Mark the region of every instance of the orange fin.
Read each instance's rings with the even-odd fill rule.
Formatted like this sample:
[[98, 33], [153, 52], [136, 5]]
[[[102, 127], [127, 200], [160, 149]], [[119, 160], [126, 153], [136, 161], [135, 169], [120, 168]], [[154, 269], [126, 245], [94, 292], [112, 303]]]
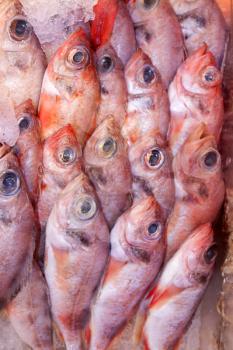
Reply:
[[92, 22], [91, 25], [91, 39], [94, 46], [96, 48], [108, 42], [111, 37], [114, 25], [118, 10], [118, 0], [99, 0], [97, 4], [94, 8], [95, 18]]
[[167, 301], [178, 294], [184, 290], [173, 285], [171, 285], [162, 291], [158, 291], [158, 293], [156, 293], [156, 288], [150, 292], [150, 296], [154, 295], [153, 296], [153, 298], [149, 306], [149, 308], [153, 308], [154, 306], [158, 307], [157, 306], [161, 307], [163, 305], [167, 303]]
[[139, 307], [138, 311], [136, 315], [136, 319], [133, 332], [133, 349], [135, 349], [136, 350], [140, 343], [142, 339], [142, 336], [144, 324], [146, 319], [149, 302], [149, 300], [148, 299], [144, 299], [141, 303]]
[[113, 278], [114, 278], [114, 274], [115, 275], [122, 269], [125, 264], [125, 262], [122, 262], [117, 260], [113, 258], [111, 258], [105, 275], [104, 277], [103, 284], [107, 283], [107, 282]]

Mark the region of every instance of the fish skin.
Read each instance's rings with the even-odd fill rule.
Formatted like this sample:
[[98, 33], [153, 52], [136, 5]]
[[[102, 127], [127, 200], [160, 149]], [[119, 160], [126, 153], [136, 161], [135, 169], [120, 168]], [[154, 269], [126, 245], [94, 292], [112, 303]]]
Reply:
[[[215, 262], [216, 255], [216, 251], [213, 245], [213, 233], [210, 222], [197, 228], [166, 265], [156, 285], [149, 293], [144, 303], [148, 303], [147, 310], [147, 315], [143, 330], [143, 337], [146, 349], [151, 350], [155, 350], [173, 349], [183, 334], [199, 304], [211, 278]], [[205, 253], [211, 249], [212, 259], [205, 260]]]
[[[176, 196], [176, 200], [174, 208], [168, 221], [167, 230], [167, 245], [166, 260], [168, 260], [196, 227], [207, 222], [213, 222], [215, 219], [222, 205], [225, 193], [225, 189], [221, 165], [221, 157], [217, 150], [217, 146], [214, 137], [203, 134], [206, 131], [203, 125], [195, 129], [174, 159], [173, 163], [173, 167], [175, 182]], [[209, 152], [214, 152], [217, 162], [208, 168], [204, 163]]]
[[[174, 177], [172, 169], [172, 157], [166, 141], [159, 133], [152, 135], [147, 135], [134, 144], [129, 147], [128, 155], [133, 179], [133, 192], [134, 198], [141, 198], [144, 196], [153, 194], [156, 200], [161, 207], [165, 218], [170, 214], [174, 206], [175, 196]], [[156, 161], [154, 166], [150, 166], [150, 159], [153, 155], [152, 151], [158, 152], [158, 161]]]
[[[136, 38], [138, 46], [148, 55], [161, 74], [164, 85], [167, 87], [172, 80], [178, 68], [184, 59], [184, 44], [180, 25], [172, 8], [168, 0], [155, 0], [153, 5], [150, 8], [145, 6], [146, 1], [140, 0], [128, 0], [128, 8], [135, 27]], [[164, 25], [164, 18], [166, 18], [166, 25]]]
[[16, 143], [14, 148], [14, 152], [19, 160], [21, 169], [24, 175], [25, 179], [28, 189], [28, 193], [32, 202], [33, 206], [35, 206], [37, 202], [39, 194], [39, 183], [41, 175], [42, 159], [42, 146], [40, 138], [40, 127], [39, 120], [36, 114], [36, 112], [31, 100], [30, 99], [19, 105], [16, 109], [16, 115], [20, 130], [20, 135]]
[[215, 57], [219, 68], [220, 68], [223, 60], [227, 36], [227, 26], [223, 15], [216, 1], [212, 0], [198, 0], [194, 1], [182, 0], [170, 0], [171, 5], [176, 13], [181, 26], [181, 27], [185, 41], [186, 48], [189, 55], [199, 48], [204, 42], [208, 45], [209, 49]]
[[87, 177], [82, 173], [77, 177], [64, 189], [54, 207], [49, 218], [46, 231], [46, 247], [45, 274], [50, 293], [52, 315], [63, 336], [67, 349], [71, 350], [82, 349], [82, 338], [81, 334], [85, 327], [88, 321], [90, 304], [98, 286], [109, 255], [109, 231], [94, 190]]
[[121, 0], [99, 0], [97, 4], [94, 8], [95, 19], [91, 22], [91, 38], [93, 43], [96, 48], [100, 46], [104, 45], [109, 42], [114, 49], [117, 55], [125, 66], [136, 49], [136, 45], [135, 34], [133, 24], [129, 14], [127, 8], [126, 4]]
[[48, 298], [48, 292], [46, 283], [42, 274], [36, 262], [34, 262], [30, 275], [26, 283], [14, 299], [7, 305], [6, 310], [10, 321], [15, 330], [24, 343], [34, 350], [53, 350], [52, 329], [52, 323], [49, 309]]
[[[100, 100], [100, 89], [96, 70], [94, 64], [89, 41], [85, 32], [82, 28], [80, 28], [70, 36], [57, 51], [51, 60], [45, 73], [43, 82], [39, 108], [39, 117], [41, 121], [41, 135], [43, 140], [54, 134], [58, 130], [62, 127], [68, 124], [72, 125], [76, 133], [77, 138], [82, 147], [95, 128], [96, 124], [96, 115]], [[79, 58], [82, 62], [73, 63], [74, 56], [78, 62]]]
[[[174, 79], [169, 88], [169, 95], [171, 115], [171, 122], [168, 136], [171, 149], [174, 156], [178, 151], [181, 146], [192, 132], [199, 124], [204, 123], [207, 128], [207, 132], [215, 136], [218, 143], [221, 132], [224, 112], [223, 107], [223, 101], [221, 85], [222, 79], [221, 72], [217, 69], [215, 59], [205, 44], [187, 58], [185, 62], [180, 66]], [[204, 77], [208, 73], [213, 74], [213, 81], [207, 82]]]
[[[123, 123], [124, 123], [127, 111], [127, 89], [124, 74], [124, 67], [111, 45], [107, 43], [99, 48], [96, 52], [96, 61], [98, 75], [100, 80], [101, 94], [101, 100], [98, 112], [97, 119], [97, 126], [109, 115], [113, 115], [115, 119], [121, 127]], [[106, 61], [109, 57], [111, 60], [111, 64], [109, 69], [105, 69]]]
[[[124, 326], [133, 316], [141, 299], [158, 273], [163, 260], [165, 250], [164, 223], [159, 205], [156, 202], [153, 196], [142, 199], [125, 212], [117, 221], [111, 233], [111, 255], [109, 264], [106, 270], [105, 276], [95, 302], [92, 308], [92, 313], [90, 327], [91, 340], [89, 350], [104, 350], [108, 348], [112, 340], [117, 336]], [[157, 232], [149, 235], [148, 228], [153, 222], [158, 224]]]
[[[41, 178], [39, 199], [37, 205], [37, 212], [41, 230], [41, 241], [39, 251], [39, 256], [43, 257], [44, 251], [44, 234], [46, 225], [51, 211], [61, 192], [66, 186], [70, 182], [81, 173], [82, 165], [82, 152], [80, 144], [78, 142], [73, 129], [71, 125], [66, 125], [55, 133], [54, 135], [49, 137], [44, 143], [43, 148], [43, 173]], [[74, 157], [73, 162], [71, 157], [71, 162], [67, 164], [58, 156], [63, 154], [66, 149], [72, 149]]]
[[0, 160], [0, 248], [0, 279], [1, 283], [0, 294], [0, 309], [6, 305], [17, 293], [25, 283], [28, 277], [31, 267], [34, 246], [35, 232], [34, 215], [33, 208], [27, 194], [27, 190], [19, 165], [17, 158], [10, 152], [4, 155]]
[[[113, 227], [117, 219], [130, 205], [130, 195], [132, 187], [132, 179], [129, 160], [128, 161], [127, 149], [125, 141], [121, 134], [121, 130], [119, 124], [115, 121], [114, 117], [110, 116], [103, 121], [94, 132], [88, 141], [84, 150], [84, 157], [85, 169], [96, 190], [98, 196], [106, 219], [110, 227]], [[109, 139], [112, 143], [109, 153], [104, 151], [104, 144]]]
[[[0, 89], [6, 91], [15, 107], [19, 105], [28, 99], [31, 99], [35, 108], [37, 108], [41, 89], [42, 81], [46, 65], [46, 60], [37, 38], [31, 26], [24, 15], [21, 4], [17, 1], [13, 1], [3, 0], [0, 5], [0, 13], [1, 11], [0, 21]], [[16, 35], [16, 25], [18, 24], [17, 20], [22, 20], [26, 21], [28, 30], [26, 30], [22, 36]]]
[[[150, 58], [140, 49], [138, 49], [131, 58], [125, 69], [125, 75], [128, 92], [128, 114], [122, 129], [122, 134], [127, 141], [129, 145], [136, 142], [146, 134], [151, 133], [160, 132], [162, 136], [166, 137], [170, 120], [169, 103], [167, 94], [161, 80], [161, 77], [156, 67], [152, 65]], [[147, 83], [143, 80], [145, 73], [149, 69], [151, 69], [153, 73], [151, 76], [152, 80]]]

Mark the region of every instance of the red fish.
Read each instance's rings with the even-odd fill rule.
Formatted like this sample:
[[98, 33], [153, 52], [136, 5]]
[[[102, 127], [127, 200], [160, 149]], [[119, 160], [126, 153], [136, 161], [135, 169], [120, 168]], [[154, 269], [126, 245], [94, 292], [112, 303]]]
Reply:
[[118, 219], [111, 233], [111, 258], [102, 284], [92, 309], [91, 324], [90, 334], [91, 334], [90, 350], [104, 350], [108, 348], [111, 342], [119, 333], [124, 327], [128, 320], [132, 318], [141, 299], [158, 273], [162, 263], [165, 251], [164, 228], [164, 223], [160, 208], [152, 196], [143, 199], [135, 204]]
[[89, 41], [83, 29], [79, 28], [76, 32], [71, 35], [57, 51], [51, 60], [49, 64], [44, 77], [39, 109], [39, 115], [41, 122], [41, 131], [43, 140], [54, 134], [54, 133], [67, 124], [71, 124], [81, 145], [84, 145], [86, 141], [96, 127], [96, 116], [100, 98], [100, 93], [99, 84], [96, 71], [94, 66], [92, 54]]
[[205, 124], [209, 134], [214, 135], [218, 143], [221, 132], [223, 120], [223, 101], [221, 85], [222, 81], [222, 77], [220, 72], [216, 66], [216, 62], [212, 54], [204, 43], [204, 45], [187, 58], [185, 62], [179, 68], [173, 82], [169, 88], [169, 93], [171, 116], [171, 123], [169, 133], [169, 138], [170, 146], [174, 155], [176, 154], [181, 146], [197, 126], [201, 123]]
[[91, 22], [91, 36], [94, 46], [97, 47], [101, 46], [109, 42], [115, 50], [117, 55], [121, 60], [124, 65], [125, 65], [135, 50], [136, 46], [135, 35], [133, 25], [126, 6], [122, 0], [99, 0], [97, 4], [94, 8], [95, 19]]
[[210, 224], [208, 223], [197, 228], [166, 265], [156, 285], [150, 292], [143, 304], [148, 304], [146, 308], [147, 312], [143, 332], [143, 337], [146, 350], [162, 350], [175, 349], [175, 346], [185, 331], [197, 307], [203, 296], [212, 275], [216, 257], [216, 247], [213, 243], [213, 232]]

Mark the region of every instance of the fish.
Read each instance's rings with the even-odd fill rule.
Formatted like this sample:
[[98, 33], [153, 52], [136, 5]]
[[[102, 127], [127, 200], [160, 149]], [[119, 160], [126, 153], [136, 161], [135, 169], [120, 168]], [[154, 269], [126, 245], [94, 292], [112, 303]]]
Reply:
[[84, 152], [84, 158], [85, 170], [95, 188], [101, 204], [106, 220], [111, 228], [114, 224], [119, 216], [130, 206], [131, 202], [132, 176], [131, 178], [130, 164], [128, 159], [127, 148], [125, 141], [121, 134], [121, 129], [119, 125], [115, 120], [113, 116], [109, 116], [99, 125], [87, 142]]
[[32, 205], [28, 196], [25, 182], [17, 159], [13, 153], [5, 151], [0, 160], [0, 246], [0, 279], [1, 283], [0, 294], [0, 310], [15, 296], [25, 283], [29, 275], [31, 267], [34, 247], [35, 243], [35, 236], [34, 213]]
[[14, 152], [19, 160], [21, 169], [23, 173], [27, 186], [29, 195], [34, 207], [35, 207], [38, 199], [39, 193], [39, 184], [41, 175], [42, 161], [42, 146], [40, 138], [40, 127], [39, 120], [36, 114], [36, 111], [33, 105], [32, 100], [28, 99], [16, 108], [16, 116], [18, 123], [20, 134], [14, 147]]
[[109, 245], [109, 230], [93, 187], [84, 173], [82, 173], [71, 182], [67, 186], [60, 195], [53, 208], [49, 218], [46, 230], [46, 243], [45, 274], [49, 289], [51, 302], [51, 310], [53, 318], [63, 337], [67, 349], [78, 350], [83, 348], [82, 339], [82, 333], [88, 322], [90, 311], [90, 305], [97, 289], [108, 259], [110, 246]]
[[70, 182], [81, 173], [82, 167], [82, 151], [81, 146], [78, 142], [74, 131], [71, 125], [69, 124], [59, 130], [52, 136], [51, 136], [43, 143], [42, 166], [42, 173], [39, 185], [40, 189], [39, 197], [36, 209], [41, 230], [41, 239], [39, 256], [43, 257], [44, 247], [44, 235], [47, 222], [52, 209], [61, 192], [66, 186]]
[[165, 218], [170, 214], [173, 208], [175, 200], [175, 194], [174, 177], [172, 169], [172, 157], [166, 141], [158, 132], [157, 134], [145, 136], [136, 143], [129, 147], [128, 154], [133, 180], [132, 192], [133, 192], [134, 199], [153, 194], [155, 198], [162, 210]]
[[170, 0], [171, 5], [176, 13], [181, 26], [182, 31], [185, 41], [185, 45], [188, 55], [192, 54], [196, 50], [205, 42], [214, 56], [218, 66], [220, 68], [223, 62], [224, 55], [228, 33], [226, 23], [223, 15], [216, 1], [212, 0], [198, 0], [194, 1], [182, 0]]
[[97, 125], [99, 125], [104, 119], [110, 115], [114, 116], [115, 120], [122, 126], [125, 120], [127, 112], [127, 89], [124, 74], [124, 67], [112, 46], [108, 43], [97, 49], [96, 54], [97, 57], [96, 62], [97, 70], [100, 81], [101, 100], [100, 103], [97, 118]]
[[125, 76], [128, 93], [128, 97], [127, 116], [122, 128], [122, 135], [127, 140], [128, 146], [136, 142], [146, 134], [150, 133], [151, 134], [158, 132], [166, 138], [170, 119], [169, 103], [167, 93], [163, 85], [159, 71], [152, 63], [149, 57], [139, 48], [130, 59], [125, 69]]
[[0, 144], [3, 145], [13, 147], [17, 141], [19, 137], [19, 128], [16, 116], [14, 104], [5, 90], [2, 90], [0, 100]]
[[92, 308], [90, 326], [90, 345], [89, 350], [103, 350], [107, 349], [112, 341], [119, 333], [136, 312], [138, 304], [143, 297], [159, 271], [162, 263], [165, 251], [164, 221], [162, 217], [160, 208], [153, 196], [149, 196], [133, 204], [117, 221], [111, 232], [111, 254], [109, 264], [106, 270], [104, 278]]
[[127, 9], [127, 7], [123, 0], [99, 0], [94, 8], [94, 13], [95, 17], [91, 24], [91, 39], [95, 49], [109, 42], [114, 49], [117, 55], [125, 66], [136, 49], [136, 45], [135, 34], [133, 24]]
[[214, 57], [205, 43], [196, 51], [188, 57], [184, 63], [180, 66], [174, 79], [169, 88], [169, 96], [171, 115], [171, 122], [168, 136], [170, 145], [173, 155], [175, 155], [187, 138], [199, 124], [204, 123], [207, 129], [207, 132], [215, 136], [217, 143], [219, 140], [222, 127], [224, 114], [222, 90], [221, 86], [222, 80], [222, 73], [218, 70]]
[[29, 99], [31, 99], [34, 106], [36, 109], [38, 107], [39, 99], [43, 77], [47, 63], [43, 52], [31, 25], [28, 21], [23, 12], [22, 7], [19, 1], [2, 0], [0, 7], [0, 87], [1, 91], [5, 91], [15, 107]]
[[141, 313], [140, 317], [144, 316], [145, 320], [142, 333], [145, 349], [154, 350], [174, 349], [180, 339], [188, 326], [190, 321], [200, 302], [212, 276], [213, 271], [217, 254], [217, 248], [213, 240], [213, 231], [209, 222], [197, 228], [183, 244], [177, 252], [165, 266], [157, 283], [149, 293], [144, 301], [145, 314]]
[[85, 32], [82, 28], [78, 28], [60, 47], [56, 52], [50, 61], [44, 76], [39, 106], [39, 116], [41, 123], [41, 137], [43, 141], [67, 124], [71, 124], [75, 131], [79, 143], [83, 146], [95, 128], [97, 111], [100, 100], [100, 88], [96, 70], [94, 65], [93, 56], [89, 41]]
[[[165, 87], [167, 88], [174, 77], [178, 68], [184, 59], [185, 55], [184, 42], [180, 25], [174, 11], [171, 6], [168, 0], [128, 0], [128, 9], [134, 24], [137, 44], [150, 58], [154, 66], [156, 66], [161, 75]], [[164, 21], [166, 18], [166, 25], [164, 25]]]
[[10, 322], [16, 332], [23, 342], [33, 349], [40, 350], [53, 350], [52, 327], [51, 315], [50, 315], [47, 286], [44, 278], [36, 262], [34, 261], [30, 274], [27, 281], [15, 298], [6, 306], [6, 311]]
[[213, 135], [205, 135], [205, 126], [202, 124], [193, 131], [176, 156], [173, 161], [173, 166], [175, 185], [175, 192], [176, 199], [174, 208], [169, 218], [166, 231], [167, 241], [166, 261], [170, 258], [183, 242], [191, 233], [199, 225], [214, 221], [222, 205], [224, 199], [225, 191], [221, 162], [221, 156], [217, 149], [216, 141]]

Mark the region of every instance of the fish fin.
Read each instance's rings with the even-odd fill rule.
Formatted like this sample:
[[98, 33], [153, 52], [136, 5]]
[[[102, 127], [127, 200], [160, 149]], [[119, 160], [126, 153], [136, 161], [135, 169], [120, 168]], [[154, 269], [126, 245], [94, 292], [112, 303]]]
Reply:
[[183, 291], [183, 288], [179, 288], [174, 285], [170, 285], [162, 291], [158, 290], [156, 288], [150, 292], [150, 293], [152, 297], [149, 307], [149, 309], [152, 308], [159, 306], [160, 307], [165, 304], [167, 303], [168, 299], [170, 299], [177, 295], [178, 294]]
[[190, 135], [187, 140], [189, 142], [195, 141], [200, 139], [204, 136], [206, 135], [206, 127], [205, 123], [200, 123], [193, 131]]
[[144, 299], [141, 303], [137, 312], [136, 317], [135, 323], [133, 331], [133, 350], [136, 350], [142, 339], [142, 337], [143, 329], [146, 318], [148, 308], [150, 299]]
[[90, 323], [86, 328], [84, 332], [84, 340], [85, 338], [86, 347], [89, 347], [91, 338], [91, 332]]
[[108, 283], [108, 281], [112, 280], [113, 276], [117, 274], [123, 267], [125, 264], [125, 262], [119, 261], [113, 258], [111, 258], [109, 264], [107, 268], [106, 273], [103, 280], [103, 284]]
[[99, 0], [97, 4], [94, 8], [95, 18], [92, 22], [91, 25], [91, 39], [94, 46], [96, 48], [102, 45], [103, 45], [109, 41], [111, 37], [118, 9], [118, 1], [116, 0]]
[[183, 339], [183, 335], [177, 342], [175, 345], [173, 350], [179, 350], [181, 346]]

